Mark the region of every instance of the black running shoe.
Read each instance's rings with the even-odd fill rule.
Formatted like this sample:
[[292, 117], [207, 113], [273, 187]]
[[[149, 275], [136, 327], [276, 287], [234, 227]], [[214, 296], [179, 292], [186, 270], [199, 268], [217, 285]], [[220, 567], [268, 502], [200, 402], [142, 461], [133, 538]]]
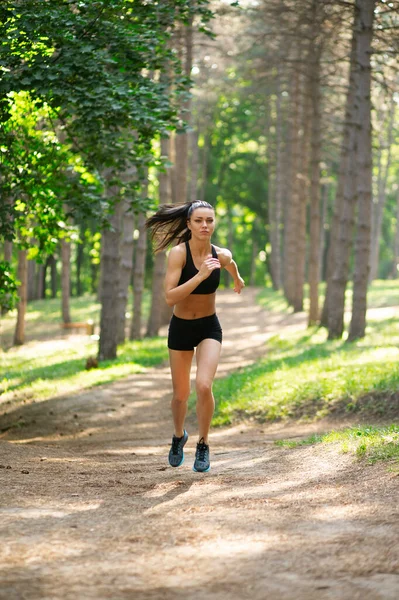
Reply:
[[179, 467], [184, 461], [184, 454], [183, 449], [188, 439], [188, 435], [185, 429], [183, 436], [179, 438], [174, 435], [173, 434], [172, 443], [169, 453], [169, 464], [173, 467]]
[[210, 470], [209, 447], [204, 441], [204, 438], [201, 438], [197, 444], [196, 450], [195, 461], [193, 466], [193, 470], [197, 472], [206, 472]]

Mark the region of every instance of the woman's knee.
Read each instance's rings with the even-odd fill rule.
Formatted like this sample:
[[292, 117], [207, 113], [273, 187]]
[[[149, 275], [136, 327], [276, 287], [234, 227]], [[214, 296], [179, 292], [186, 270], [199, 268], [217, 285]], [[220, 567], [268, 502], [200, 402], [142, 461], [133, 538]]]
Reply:
[[190, 390], [186, 391], [182, 390], [175, 390], [173, 394], [173, 401], [177, 403], [187, 403], [190, 394]]
[[196, 386], [197, 396], [206, 396], [212, 393], [212, 382], [208, 380], [197, 380], [196, 382]]

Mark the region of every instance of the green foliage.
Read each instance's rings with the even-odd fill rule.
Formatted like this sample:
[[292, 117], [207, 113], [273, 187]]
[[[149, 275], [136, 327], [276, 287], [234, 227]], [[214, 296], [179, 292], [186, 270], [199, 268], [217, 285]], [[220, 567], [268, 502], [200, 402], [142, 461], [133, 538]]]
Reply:
[[[12, 237], [9, 233], [10, 221], [18, 234], [17, 241], [20, 247], [30, 248], [29, 258], [35, 258], [40, 261], [43, 255], [52, 253], [59, 238], [73, 235], [73, 229], [67, 225], [68, 213], [83, 214], [96, 218], [102, 213], [98, 203], [98, 183], [87, 171], [73, 154], [69, 146], [60, 143], [52, 125], [55, 115], [47, 105], [39, 106], [38, 100], [34, 101], [28, 93], [22, 92], [18, 94], [10, 94], [8, 101], [10, 117], [3, 127], [5, 134], [9, 134], [9, 145], [2, 148], [2, 165], [5, 172], [3, 190], [12, 201], [10, 205], [10, 213], [3, 223], [4, 227], [0, 231], [6, 237]], [[36, 244], [32, 247], [32, 240], [36, 240]]]
[[[3, 99], [11, 91], [28, 91], [57, 111], [59, 120], [65, 125], [68, 136], [78, 145], [93, 165], [121, 166], [128, 156], [132, 162], [147, 154], [154, 135], [175, 123], [176, 109], [165, 81], [153, 77], [153, 72], [169, 70], [171, 63], [176, 76], [177, 92], [184, 90], [186, 83], [182, 77], [179, 62], [168, 44], [172, 29], [180, 22], [187, 22], [191, 13], [199, 13], [203, 25], [212, 17], [205, 0], [194, 4], [188, 0], [153, 3], [142, 0], [113, 0], [83, 1], [78, 4], [56, 0], [45, 2], [38, 0], [26, 0], [22, 3], [7, 1], [1, 10], [2, 21], [0, 55], [3, 68], [3, 77], [0, 86], [0, 95]], [[7, 106], [3, 103], [3, 117], [7, 118]]]
[[[266, 140], [264, 136], [264, 112], [261, 102], [256, 100], [255, 95], [246, 82], [234, 80], [224, 85], [213, 110], [212, 119], [201, 143], [205, 148], [207, 158], [206, 181], [201, 182], [205, 189], [205, 197], [216, 209], [218, 219], [217, 232], [217, 242], [230, 248], [245, 280], [249, 281], [253, 260], [253, 255], [265, 250], [268, 241], [267, 224], [268, 220], [267, 207], [267, 194], [268, 178], [266, 156]], [[265, 285], [265, 264], [257, 259], [256, 264], [259, 268], [259, 278], [255, 281], [259, 285]]]
[[382, 426], [360, 425], [342, 430], [334, 430], [328, 433], [320, 435], [313, 435], [308, 438], [299, 441], [285, 440], [278, 440], [276, 444], [283, 447], [294, 448], [305, 445], [312, 445], [317, 443], [330, 444], [340, 444], [342, 451], [354, 453], [358, 458], [366, 458], [371, 465], [380, 460], [387, 461], [399, 462], [399, 426], [394, 424], [387, 426]]
[[[0, 210], [0, 234], [12, 239], [15, 227], [23, 242], [33, 235], [38, 241], [39, 250], [51, 251], [53, 241], [63, 235], [62, 227], [55, 224], [68, 222], [62, 205], [67, 200], [69, 212], [75, 215], [79, 210], [86, 216], [106, 216], [109, 206], [102, 201], [102, 177], [106, 178], [107, 187], [120, 182], [120, 175], [126, 167], [134, 165], [138, 171], [152, 161], [152, 140], [177, 125], [180, 97], [187, 93], [189, 82], [182, 72], [180, 61], [170, 42], [173, 29], [180, 23], [189, 23], [193, 16], [199, 15], [199, 28], [204, 30], [212, 15], [205, 0], [194, 3], [189, 0], [150, 2], [146, 0], [107, 0], [72, 2], [61, 0], [25, 0], [21, 2], [7, 0], [0, 6], [0, 122], [5, 125], [0, 130], [0, 148], [5, 157], [2, 164], [1, 195], [12, 202]], [[43, 109], [47, 114], [32, 124], [20, 105], [18, 127], [24, 131], [15, 133], [15, 116], [13, 109], [16, 97], [29, 97], [37, 112]], [[123, 185], [120, 191], [138, 202], [139, 177]], [[49, 136], [50, 124], [54, 131], [53, 138]], [[43, 124], [47, 134], [40, 134]]]
[[15, 278], [15, 275], [12, 270], [9, 263], [5, 261], [0, 261], [0, 311], [7, 311], [12, 310], [15, 306], [18, 300], [17, 287], [18, 283]]

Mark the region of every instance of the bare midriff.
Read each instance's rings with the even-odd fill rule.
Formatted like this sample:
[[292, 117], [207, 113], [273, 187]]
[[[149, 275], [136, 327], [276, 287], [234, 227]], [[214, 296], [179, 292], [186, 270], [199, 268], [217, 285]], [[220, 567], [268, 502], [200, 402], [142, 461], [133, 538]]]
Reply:
[[216, 311], [216, 293], [210, 294], [192, 294], [174, 306], [174, 312], [175, 316], [184, 319], [195, 319], [213, 315]]

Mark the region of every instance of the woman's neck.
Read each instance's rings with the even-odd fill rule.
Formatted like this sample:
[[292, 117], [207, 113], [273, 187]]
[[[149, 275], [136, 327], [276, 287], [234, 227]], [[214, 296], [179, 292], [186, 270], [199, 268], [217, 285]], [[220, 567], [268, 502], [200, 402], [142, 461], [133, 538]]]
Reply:
[[191, 238], [189, 241], [190, 248], [192, 252], [194, 252], [199, 255], [205, 255], [210, 253], [212, 249], [211, 242], [210, 240], [206, 240], [202, 241]]

